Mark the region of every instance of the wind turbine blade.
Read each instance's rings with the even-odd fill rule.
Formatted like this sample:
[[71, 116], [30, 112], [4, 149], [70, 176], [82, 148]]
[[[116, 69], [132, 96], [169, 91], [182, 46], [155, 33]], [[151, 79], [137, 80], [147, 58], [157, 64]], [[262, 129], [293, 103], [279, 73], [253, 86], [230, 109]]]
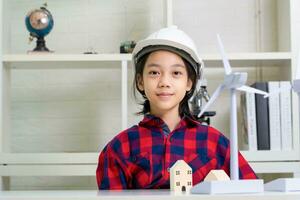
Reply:
[[213, 94], [209, 100], [205, 105], [198, 116], [200, 118], [203, 114], [210, 106], [216, 99], [224, 89], [226, 87], [223, 84], [219, 86], [218, 87]]
[[268, 97], [278, 95], [283, 92], [288, 90], [285, 88], [280, 88], [271, 92], [268, 92], [270, 93], [266, 96]]
[[237, 90], [246, 92], [260, 94], [260, 95], [264, 95], [264, 97], [269, 97], [269, 93], [266, 92], [261, 90], [255, 89], [255, 88], [244, 85], [245, 86], [242, 86], [238, 88], [237, 89]]
[[223, 63], [225, 70], [225, 74], [227, 75], [232, 73], [232, 71], [228, 58], [226, 56], [225, 52], [224, 47], [219, 34], [217, 34], [218, 44], [219, 44], [219, 48], [222, 58]]

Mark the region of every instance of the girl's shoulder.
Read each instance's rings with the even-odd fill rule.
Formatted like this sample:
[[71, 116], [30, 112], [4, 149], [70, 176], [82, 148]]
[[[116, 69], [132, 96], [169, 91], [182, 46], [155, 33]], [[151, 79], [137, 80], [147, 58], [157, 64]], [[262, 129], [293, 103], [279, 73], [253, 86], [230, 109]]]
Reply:
[[227, 137], [220, 131], [212, 126], [208, 125], [202, 124], [198, 122], [199, 123], [194, 123], [194, 127], [195, 126], [197, 130], [196, 131], [197, 134], [201, 134], [205, 135], [205, 138], [211, 141], [217, 142], [228, 143], [229, 141]]
[[197, 131], [197, 133], [204, 133], [209, 135], [213, 137], [222, 137], [226, 138], [226, 136], [220, 131], [212, 126], [204, 124], [202, 124], [199, 122], [195, 123], [194, 122], [194, 127], [196, 127]]
[[126, 143], [128, 140], [128, 138], [129, 134], [136, 133], [138, 133], [139, 132], [138, 127], [139, 126], [135, 125], [131, 127], [120, 132], [115, 136], [112, 139], [108, 144], [113, 145], [116, 143]]
[[215, 141], [219, 145], [223, 146], [227, 148], [229, 144], [229, 140], [222, 132], [215, 128], [211, 126], [208, 126], [208, 136], [210, 140]]
[[108, 142], [103, 150], [103, 151], [107, 151], [108, 148], [110, 152], [111, 151], [112, 151], [120, 155], [124, 153], [122, 152], [127, 152], [127, 150], [129, 147], [129, 133], [136, 132], [137, 132], [138, 128], [137, 125], [135, 125], [131, 127], [122, 131], [116, 135]]

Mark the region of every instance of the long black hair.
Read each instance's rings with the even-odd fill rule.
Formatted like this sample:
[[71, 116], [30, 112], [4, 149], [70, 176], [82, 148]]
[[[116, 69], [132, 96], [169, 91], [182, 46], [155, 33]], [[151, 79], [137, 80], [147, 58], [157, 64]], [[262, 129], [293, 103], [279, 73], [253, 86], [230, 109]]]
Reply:
[[[138, 79], [143, 77], [143, 73], [146, 62], [149, 56], [153, 51], [145, 54], [137, 59], [135, 65], [135, 72], [133, 84], [133, 94], [136, 100], [137, 100], [137, 91], [141, 94], [145, 102], [141, 102], [138, 104], [143, 105], [143, 109], [139, 112], [135, 113], [138, 115], [144, 115], [150, 112], [150, 103], [145, 94], [145, 92], [139, 89], [138, 84], [139, 86]], [[178, 49], [176, 52], [172, 52], [177, 54], [181, 57], [186, 67], [187, 72], [188, 76], [188, 79], [192, 81], [192, 87], [190, 91], [187, 91], [179, 106], [179, 113], [180, 117], [187, 116], [193, 118], [193, 115], [190, 110], [189, 107], [188, 101], [192, 96], [195, 90], [197, 83], [197, 74], [190, 63], [179, 54], [177, 53]]]

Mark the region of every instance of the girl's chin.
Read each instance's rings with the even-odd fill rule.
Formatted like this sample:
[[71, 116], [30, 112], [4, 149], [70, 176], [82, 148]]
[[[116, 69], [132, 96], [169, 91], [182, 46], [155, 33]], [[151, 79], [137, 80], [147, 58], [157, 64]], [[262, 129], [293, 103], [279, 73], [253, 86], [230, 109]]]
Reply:
[[166, 102], [158, 104], [157, 105], [155, 110], [159, 111], [160, 112], [164, 112], [173, 111], [173, 109], [178, 109], [178, 106], [174, 105], [175, 104], [165, 103]]

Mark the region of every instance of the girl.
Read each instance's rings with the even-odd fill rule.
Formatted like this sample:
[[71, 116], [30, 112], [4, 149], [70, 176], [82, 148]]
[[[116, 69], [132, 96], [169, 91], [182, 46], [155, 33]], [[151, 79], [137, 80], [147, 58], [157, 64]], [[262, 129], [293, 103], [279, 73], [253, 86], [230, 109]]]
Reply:
[[[99, 189], [124, 189], [169, 188], [169, 168], [178, 160], [183, 160], [190, 165], [193, 170], [193, 185], [201, 182], [212, 169], [222, 169], [229, 175], [230, 152], [228, 139], [220, 132], [209, 126], [202, 125], [192, 117], [189, 109], [188, 102], [194, 92], [198, 79], [201, 75], [202, 61], [198, 55], [196, 48], [192, 40], [183, 32], [175, 27], [161, 29], [144, 40], [138, 42], [133, 52], [133, 62], [135, 70], [135, 76], [134, 80], [135, 88], [144, 98], [143, 110], [139, 113], [144, 114], [144, 119], [138, 124], [120, 133], [107, 144], [100, 155], [96, 174]], [[239, 153], [239, 175], [241, 179], [256, 179], [256, 175], [244, 158]]]

